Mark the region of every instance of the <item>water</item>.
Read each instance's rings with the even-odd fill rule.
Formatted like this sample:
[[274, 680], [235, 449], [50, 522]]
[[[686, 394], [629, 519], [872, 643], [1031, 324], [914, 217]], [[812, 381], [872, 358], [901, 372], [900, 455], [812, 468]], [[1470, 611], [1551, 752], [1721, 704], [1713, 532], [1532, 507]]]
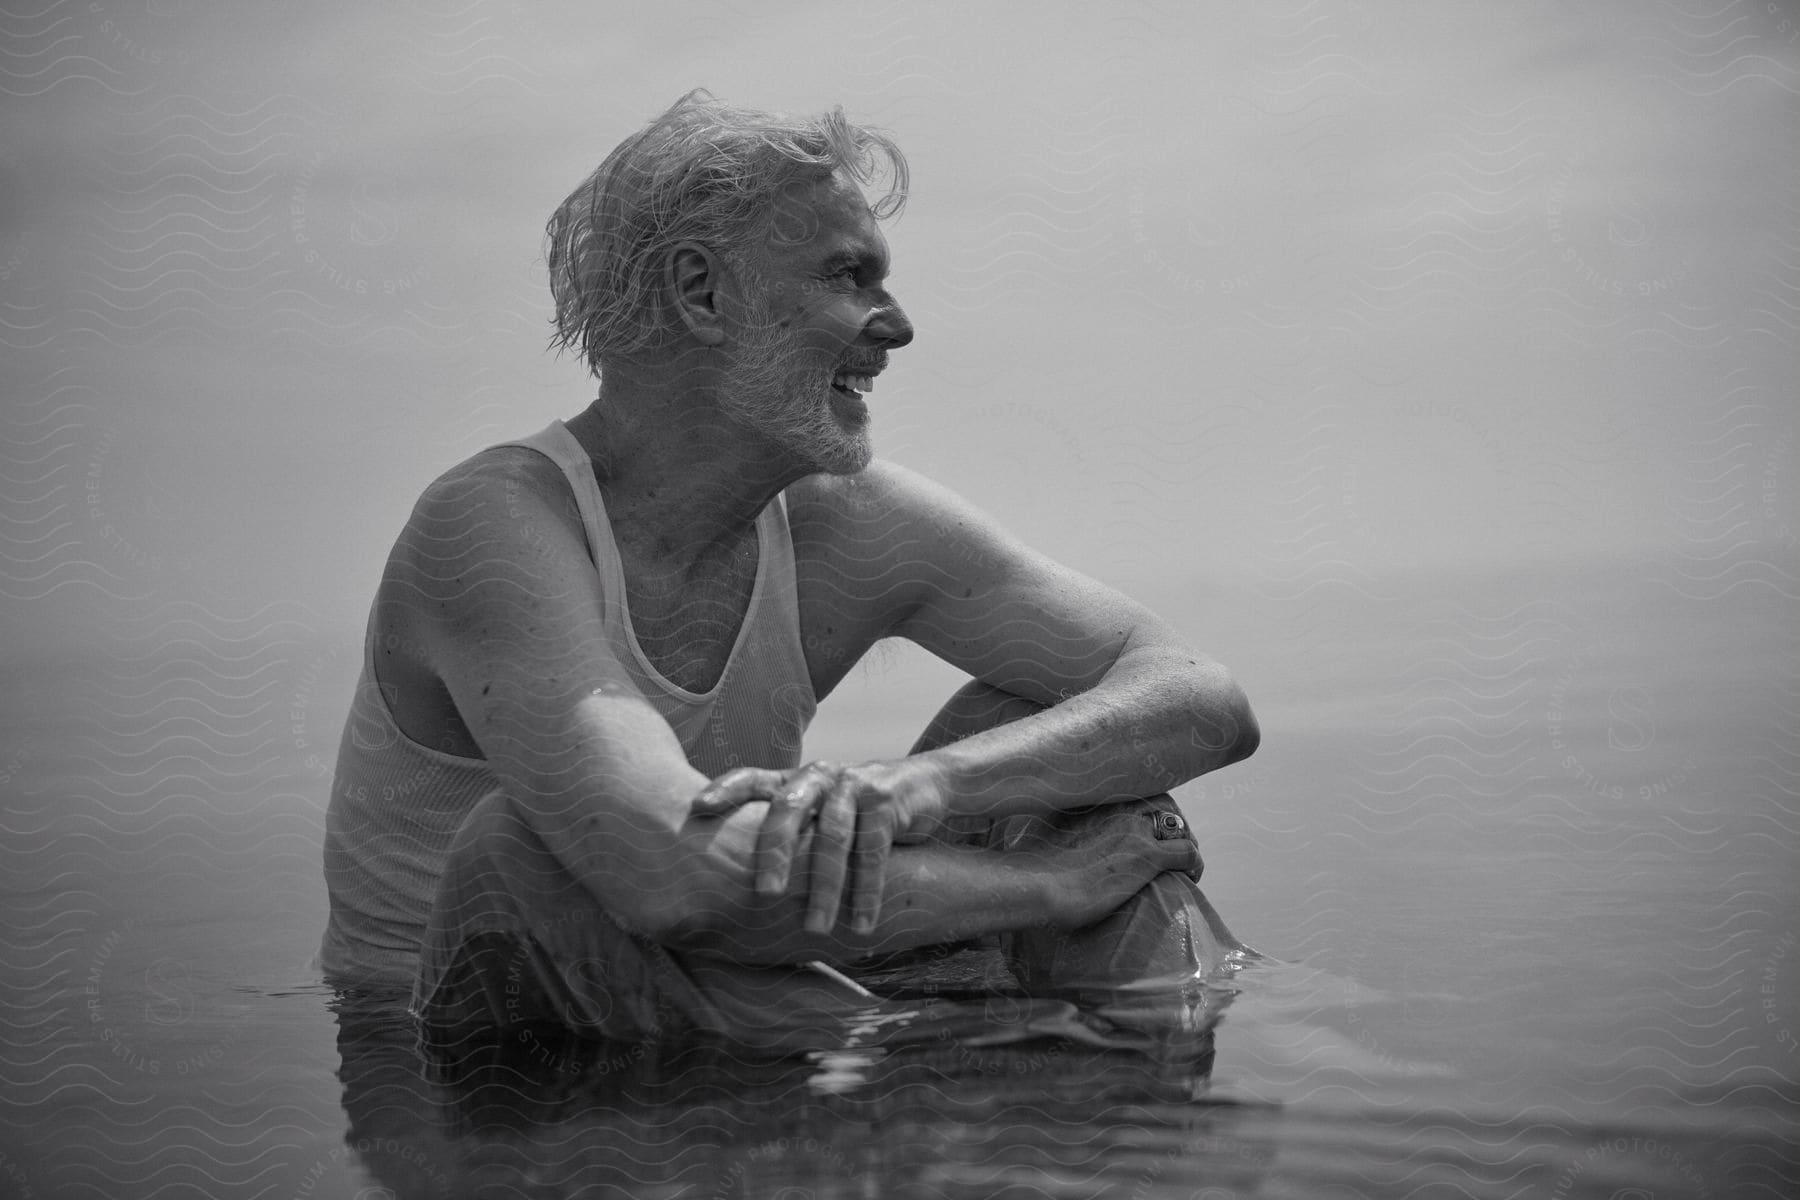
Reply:
[[[162, 609], [88, 655], [14, 659], [0, 762], [6, 820], [0, 983], [6, 994], [0, 1193], [22, 1196], [1053, 1196], [1784, 1196], [1800, 1188], [1800, 808], [1794, 604], [1773, 585], [1711, 586], [1666, 563], [1289, 587], [1271, 581], [1159, 605], [1183, 624], [1211, 628], [1258, 702], [1266, 739], [1257, 758], [1181, 791], [1207, 855], [1206, 891], [1238, 934], [1269, 955], [1200, 989], [1197, 1027], [1150, 1058], [1053, 1040], [983, 1048], [935, 1031], [904, 1046], [783, 1063], [750, 1063], [720, 1047], [531, 1048], [457, 1062], [427, 1051], [391, 1008], [339, 1001], [306, 973], [325, 912], [317, 853], [330, 745], [348, 693], [354, 655], [279, 617], [244, 630]], [[949, 677], [904, 655], [882, 655], [823, 710], [816, 745], [835, 754], [890, 753], [910, 739]]]
[[[1792, 170], [1800, 22], [1786, 1], [1507, 3], [1072, 4], [1031, 23], [916, 2], [851, 13], [816, 5], [579, 5], [460, 0], [249, 6], [41, 2], [3, 13], [0, 232], [0, 1197], [683, 1195], [1642, 1197], [1800, 1196], [1800, 410], [1793, 404], [1800, 294], [1800, 177]], [[451, 1065], [425, 1058], [391, 1011], [339, 1005], [306, 971], [325, 917], [319, 831], [363, 607], [418, 489], [467, 453], [574, 413], [587, 387], [578, 363], [542, 354], [548, 301], [538, 239], [548, 212], [636, 123], [696, 84], [744, 104], [846, 109], [889, 126], [912, 157], [916, 194], [891, 238], [895, 289], [920, 331], [875, 392], [878, 451], [960, 491], [1042, 550], [1134, 591], [1242, 677], [1265, 725], [1258, 756], [1180, 793], [1207, 854], [1206, 890], [1233, 929], [1270, 956], [1195, 996], [1210, 1024], [1145, 1061], [1055, 1042], [973, 1051], [963, 1039], [756, 1071], [724, 1054]], [[897, 753], [957, 681], [900, 651], [855, 674], [823, 709], [811, 749], [838, 758]]]

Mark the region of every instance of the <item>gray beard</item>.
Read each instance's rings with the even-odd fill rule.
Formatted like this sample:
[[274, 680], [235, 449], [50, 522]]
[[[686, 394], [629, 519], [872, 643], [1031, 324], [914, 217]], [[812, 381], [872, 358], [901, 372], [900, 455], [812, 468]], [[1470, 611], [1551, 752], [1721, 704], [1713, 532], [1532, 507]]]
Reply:
[[842, 430], [830, 409], [830, 368], [808, 361], [789, 335], [769, 319], [754, 323], [754, 333], [742, 339], [721, 395], [721, 409], [728, 420], [753, 436], [789, 452], [813, 472], [848, 474], [861, 470], [869, 461], [871, 450], [866, 432]]

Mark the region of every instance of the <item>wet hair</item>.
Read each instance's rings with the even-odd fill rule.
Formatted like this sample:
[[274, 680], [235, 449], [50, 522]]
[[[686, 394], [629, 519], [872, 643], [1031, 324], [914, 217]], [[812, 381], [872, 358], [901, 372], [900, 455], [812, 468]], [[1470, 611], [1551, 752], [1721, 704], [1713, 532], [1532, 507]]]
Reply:
[[733, 261], [742, 261], [762, 234], [777, 192], [794, 181], [825, 178], [840, 169], [864, 187], [885, 178], [886, 187], [871, 209], [880, 219], [899, 213], [907, 196], [908, 168], [900, 149], [884, 131], [851, 123], [839, 107], [818, 116], [796, 117], [731, 106], [696, 88], [617, 147], [558, 207], [546, 227], [546, 262], [555, 306], [553, 347], [578, 351], [597, 375], [605, 360], [626, 360], [658, 347], [672, 335], [659, 297], [667, 251], [684, 240], [701, 243]]

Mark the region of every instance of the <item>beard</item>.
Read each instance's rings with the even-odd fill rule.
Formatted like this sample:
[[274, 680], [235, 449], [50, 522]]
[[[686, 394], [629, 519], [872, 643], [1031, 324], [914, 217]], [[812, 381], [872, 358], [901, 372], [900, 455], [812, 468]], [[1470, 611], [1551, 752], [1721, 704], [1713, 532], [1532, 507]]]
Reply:
[[759, 308], [738, 340], [737, 352], [721, 389], [720, 406], [726, 419], [746, 433], [794, 459], [810, 473], [852, 474], [865, 468], [873, 457], [866, 416], [852, 423], [834, 411], [831, 378], [841, 363], [824, 361], [774, 320], [772, 314]]

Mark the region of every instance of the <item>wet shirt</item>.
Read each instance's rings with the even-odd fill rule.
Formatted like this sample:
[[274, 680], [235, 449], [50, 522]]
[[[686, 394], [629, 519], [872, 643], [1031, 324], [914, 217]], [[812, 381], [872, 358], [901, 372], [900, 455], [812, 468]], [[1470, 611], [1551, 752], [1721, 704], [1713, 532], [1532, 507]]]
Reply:
[[[411, 985], [426, 922], [451, 842], [471, 808], [500, 782], [485, 760], [452, 754], [415, 742], [398, 728], [374, 675], [375, 625], [372, 611], [360, 676], [342, 738], [326, 821], [323, 858], [331, 911], [319, 963], [333, 981], [406, 988]], [[645, 657], [631, 629], [622, 565], [589, 456], [560, 420], [530, 438], [504, 445], [526, 447], [555, 461], [570, 487], [604, 599], [603, 634], [640, 693], [672, 727], [692, 767], [711, 777], [737, 766], [789, 768], [800, 764], [801, 738], [816, 709], [799, 632], [793, 550], [783, 497], [769, 504], [758, 517], [759, 556], [756, 576], [737, 642], [716, 685], [702, 694], [667, 681]]]

